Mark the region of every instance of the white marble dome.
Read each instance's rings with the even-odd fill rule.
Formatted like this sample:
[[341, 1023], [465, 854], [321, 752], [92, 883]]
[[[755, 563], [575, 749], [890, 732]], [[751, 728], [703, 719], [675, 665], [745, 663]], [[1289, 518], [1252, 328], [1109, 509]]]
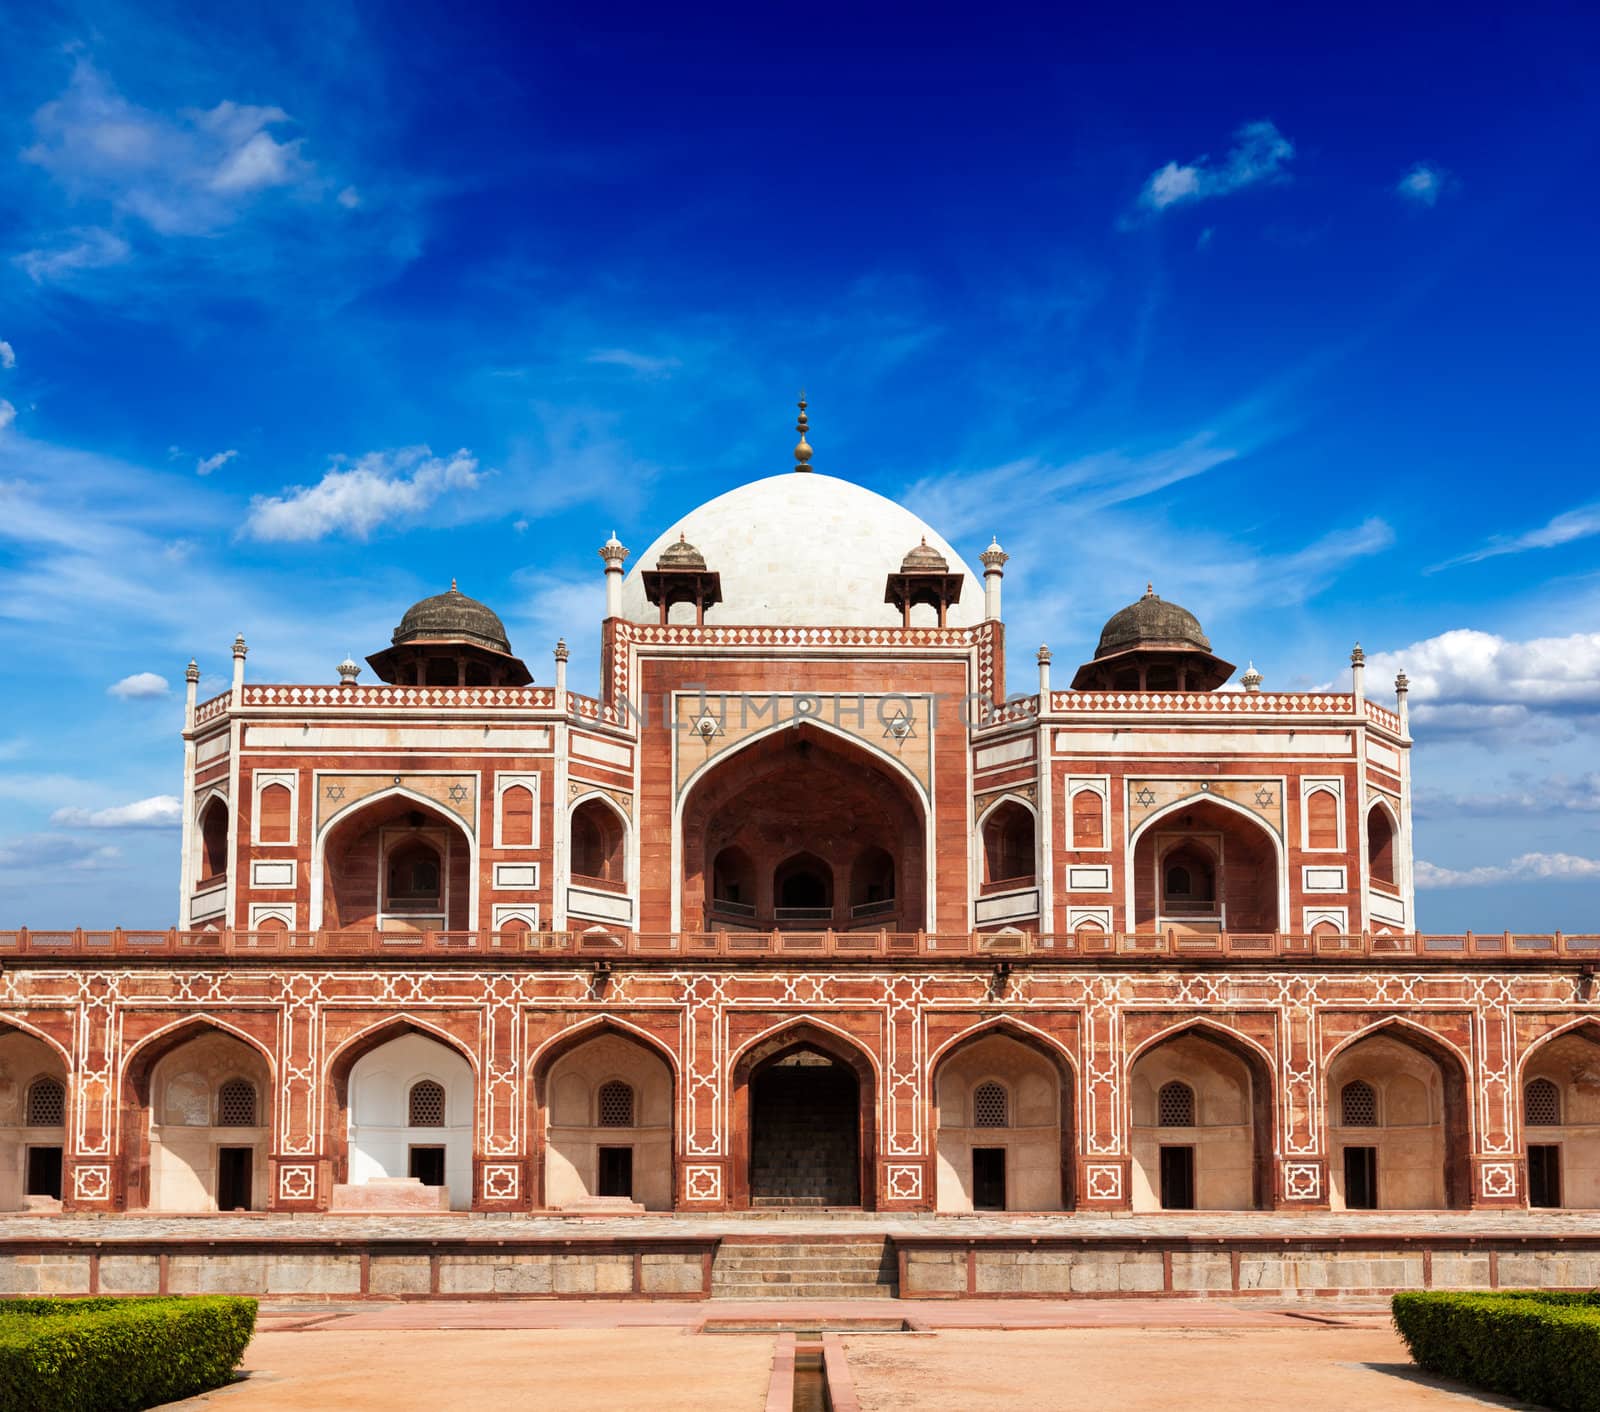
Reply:
[[[659, 556], [682, 536], [704, 556], [708, 570], [719, 573], [722, 601], [706, 611], [707, 624], [794, 626], [898, 626], [900, 611], [883, 601], [887, 576], [899, 571], [906, 554], [924, 541], [948, 560], [951, 572], [964, 575], [961, 598], [946, 615], [950, 626], [970, 626], [983, 620], [983, 585], [943, 537], [906, 508], [854, 482], [810, 472], [790, 472], [747, 483], [702, 504], [674, 522], [636, 560], [622, 587], [622, 615], [636, 622], [658, 622], [659, 612], [646, 599], [641, 571], [653, 569]], [[913, 609], [913, 626], [933, 625], [932, 609]], [[692, 608], [679, 604], [672, 621], [692, 620]]]

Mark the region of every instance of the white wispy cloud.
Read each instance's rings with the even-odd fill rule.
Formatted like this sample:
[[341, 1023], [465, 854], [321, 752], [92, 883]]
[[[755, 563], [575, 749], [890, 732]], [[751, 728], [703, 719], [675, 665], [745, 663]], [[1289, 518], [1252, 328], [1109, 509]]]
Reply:
[[131, 248], [125, 239], [106, 229], [95, 227], [69, 233], [66, 242], [25, 251], [14, 257], [14, 263], [37, 284], [51, 283], [81, 272], [112, 267], [125, 263], [131, 257]]
[[1417, 888], [1429, 889], [1455, 887], [1489, 886], [1511, 882], [1561, 882], [1600, 879], [1600, 860], [1564, 853], [1529, 852], [1500, 865], [1486, 865], [1463, 869], [1442, 867], [1420, 859], [1415, 862], [1414, 877]]
[[80, 871], [91, 871], [115, 864], [122, 854], [116, 846], [55, 834], [31, 834], [0, 841], [0, 871], [29, 873], [41, 869]]
[[[249, 198], [270, 188], [319, 189], [316, 167], [301, 154], [302, 139], [281, 140], [272, 132], [292, 123], [282, 108], [223, 101], [208, 109], [188, 109], [170, 116], [130, 102], [88, 58], [78, 58], [65, 90], [34, 114], [34, 139], [21, 153], [23, 160], [48, 172], [75, 202], [103, 201], [120, 216], [136, 219], [160, 235], [209, 235], [234, 221]], [[97, 253], [88, 249], [69, 259], [62, 251], [24, 265], [36, 279], [80, 267]], [[114, 247], [100, 246], [100, 264]]]
[[1436, 164], [1417, 162], [1396, 182], [1395, 191], [1398, 196], [1411, 203], [1430, 208], [1435, 207], [1451, 182], [1450, 174]]
[[366, 454], [349, 466], [335, 464], [315, 486], [292, 487], [279, 496], [254, 496], [245, 529], [247, 536], [270, 541], [312, 541], [343, 532], [361, 540], [386, 524], [410, 521], [448, 493], [472, 491], [483, 479], [476, 459], [464, 449], [447, 458], [435, 457], [426, 446]]
[[1465, 814], [1495, 817], [1509, 814], [1524, 815], [1553, 815], [1567, 813], [1600, 813], [1600, 772], [1589, 772], [1576, 777], [1557, 775], [1535, 780], [1517, 779], [1504, 788], [1465, 793], [1428, 790], [1416, 791], [1414, 808], [1419, 816], [1436, 817]]
[[351, 210], [359, 208], [363, 202], [358, 190], [352, 186], [347, 186], [340, 190], [336, 198], [339, 204], [346, 209]]
[[239, 455], [237, 449], [228, 449], [210, 456], [199, 459], [196, 464], [196, 473], [203, 477], [209, 475]]
[[16, 361], [13, 347], [8, 341], [0, 340], [0, 369], [7, 370], [15, 369]]
[[120, 805], [93, 810], [80, 807], [66, 807], [58, 809], [51, 815], [51, 823], [58, 827], [98, 829], [140, 829], [177, 827], [181, 822], [181, 807], [176, 795], [158, 795]]
[[123, 700], [137, 700], [158, 698], [168, 694], [171, 687], [165, 678], [153, 672], [145, 671], [124, 677], [107, 688], [108, 694]]
[[16, 410], [12, 403], [5, 399], [0, 399], [0, 431], [6, 430], [15, 420]]
[[592, 365], [615, 366], [623, 368], [645, 378], [661, 378], [681, 367], [681, 359], [669, 356], [651, 356], [623, 348], [599, 349], [589, 355], [586, 361]]
[[1600, 534], [1600, 501], [1557, 514], [1544, 525], [1515, 536], [1496, 536], [1477, 549], [1432, 566], [1425, 572], [1432, 573], [1446, 568], [1479, 562], [1496, 557], [1540, 549], [1557, 547]]
[[1214, 161], [1206, 154], [1184, 164], [1169, 162], [1149, 176], [1139, 196], [1138, 205], [1149, 212], [1161, 212], [1174, 206], [1219, 197], [1259, 183], [1285, 179], [1287, 165], [1295, 155], [1294, 145], [1269, 119], [1245, 124], [1234, 133], [1235, 144], [1221, 161]]

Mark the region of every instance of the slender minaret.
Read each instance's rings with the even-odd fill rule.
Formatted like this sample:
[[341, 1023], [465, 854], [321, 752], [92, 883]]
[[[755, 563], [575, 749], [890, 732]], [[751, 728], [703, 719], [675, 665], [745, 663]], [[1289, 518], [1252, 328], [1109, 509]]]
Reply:
[[195, 659], [191, 658], [185, 672], [186, 689], [185, 698], [185, 729], [192, 731], [194, 727], [198, 684], [201, 674]]
[[1002, 591], [1003, 569], [1010, 556], [999, 546], [997, 538], [992, 537], [992, 545], [979, 556], [984, 569], [985, 620], [998, 621], [1002, 618]]
[[812, 449], [807, 440], [809, 424], [807, 413], [807, 403], [803, 389], [798, 403], [799, 413], [796, 428], [799, 434], [799, 440], [794, 449], [795, 468], [797, 472], [811, 472]]
[[570, 655], [570, 651], [564, 639], [559, 639], [554, 650], [556, 706], [558, 710], [564, 710], [567, 687], [567, 666]]
[[1264, 676], [1255, 668], [1252, 660], [1248, 665], [1246, 672], [1240, 678], [1241, 685], [1246, 692], [1259, 693]]
[[1409, 736], [1409, 717], [1408, 704], [1409, 680], [1402, 668], [1397, 675], [1394, 683], [1401, 736]]
[[1041, 711], [1047, 709], [1050, 689], [1050, 669], [1052, 658], [1051, 652], [1047, 645], [1042, 644], [1037, 655], [1037, 660], [1039, 676], [1039, 685], [1040, 707]]
[[624, 570], [623, 565], [629, 554], [628, 549], [622, 545], [613, 531], [610, 537], [598, 552], [605, 564], [606, 586], [606, 615], [608, 619], [620, 617], [622, 612], [622, 590]]
[[236, 635], [232, 648], [233, 669], [231, 693], [232, 699], [231, 705], [235, 710], [242, 705], [242, 693], [244, 681], [245, 661], [248, 650], [242, 633]]
[[1350, 659], [1355, 707], [1358, 714], [1364, 710], [1365, 696], [1364, 678], [1365, 660], [1364, 652], [1359, 642], [1353, 648]]

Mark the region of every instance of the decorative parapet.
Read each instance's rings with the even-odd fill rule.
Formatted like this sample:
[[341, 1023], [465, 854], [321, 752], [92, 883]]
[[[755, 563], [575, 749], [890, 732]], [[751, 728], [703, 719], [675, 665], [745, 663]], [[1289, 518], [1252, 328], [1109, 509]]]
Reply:
[[[558, 694], [552, 687], [419, 686], [379, 684], [361, 686], [350, 684], [323, 685], [246, 684], [242, 693], [242, 709], [301, 711], [447, 712], [458, 711], [491, 711], [556, 713]], [[592, 697], [566, 691], [564, 695], [564, 714], [572, 719], [607, 724], [622, 724], [620, 713]], [[232, 694], [225, 693], [196, 708], [196, 726], [227, 716]]]
[[[1146, 714], [1153, 715], [1182, 714], [1229, 717], [1286, 715], [1332, 717], [1354, 715], [1356, 698], [1350, 693], [1183, 692], [1064, 692], [1052, 692], [1050, 700], [1052, 714], [1069, 715]], [[1398, 718], [1391, 712], [1382, 712], [1382, 718], [1395, 723], [1391, 728], [1398, 730]]]
[[1600, 934], [1461, 933], [1457, 934], [1113, 933], [1084, 930], [1068, 934], [827, 931], [641, 933], [582, 931], [427, 932], [331, 931], [101, 931], [0, 931], [0, 965], [23, 957], [82, 963], [128, 958], [175, 959], [261, 958], [277, 965], [348, 958], [382, 958], [405, 964], [419, 958], [601, 960], [608, 958], [675, 961], [780, 959], [965, 961], [996, 965], [1013, 961], [1099, 963], [1144, 959], [1189, 964], [1246, 960], [1408, 966], [1419, 964], [1579, 964], [1585, 974], [1576, 982], [1586, 998], [1592, 968], [1600, 959]]

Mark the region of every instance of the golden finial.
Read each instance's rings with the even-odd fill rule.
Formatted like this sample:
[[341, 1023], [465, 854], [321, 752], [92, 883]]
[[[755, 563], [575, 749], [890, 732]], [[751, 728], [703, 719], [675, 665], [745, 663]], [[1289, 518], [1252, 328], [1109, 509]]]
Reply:
[[809, 471], [812, 449], [805, 438], [809, 425], [806, 409], [807, 403], [803, 389], [798, 403], [799, 413], [796, 429], [801, 437], [794, 450], [797, 471]]

